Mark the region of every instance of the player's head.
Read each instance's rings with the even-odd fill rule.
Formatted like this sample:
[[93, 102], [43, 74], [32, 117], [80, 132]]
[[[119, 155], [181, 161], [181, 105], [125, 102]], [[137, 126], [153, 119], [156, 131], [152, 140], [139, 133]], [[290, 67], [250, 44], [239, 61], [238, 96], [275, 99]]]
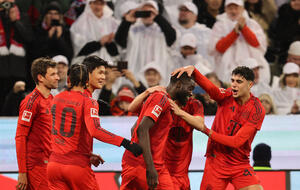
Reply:
[[177, 74], [171, 77], [170, 82], [167, 88], [167, 90], [170, 95], [172, 99], [178, 101], [180, 105], [185, 105], [188, 99], [192, 94], [192, 92], [195, 86], [195, 84], [191, 77], [188, 76], [187, 73], [183, 73], [179, 78], [177, 78], [178, 74], [177, 72]]
[[68, 75], [69, 89], [72, 89], [74, 87], [79, 87], [86, 88], [86, 85], [89, 79], [88, 71], [86, 66], [82, 64], [72, 64], [68, 71]]
[[36, 84], [37, 85], [42, 85], [49, 89], [54, 89], [58, 87], [58, 82], [59, 78], [57, 68], [57, 64], [52, 59], [46, 58], [38, 58], [33, 61], [31, 68], [31, 73], [32, 77]]
[[84, 59], [82, 64], [84, 64], [87, 68], [89, 75], [89, 79], [88, 86], [92, 88], [93, 90], [96, 89], [101, 89], [103, 86], [105, 82], [105, 70], [108, 65], [107, 61], [104, 60], [95, 55], [91, 55], [93, 56], [89, 56]]
[[249, 95], [251, 87], [253, 86], [254, 82], [254, 75], [253, 71], [250, 68], [243, 66], [235, 68], [232, 72], [231, 83], [232, 93], [233, 91], [233, 97], [236, 98], [247, 96]]

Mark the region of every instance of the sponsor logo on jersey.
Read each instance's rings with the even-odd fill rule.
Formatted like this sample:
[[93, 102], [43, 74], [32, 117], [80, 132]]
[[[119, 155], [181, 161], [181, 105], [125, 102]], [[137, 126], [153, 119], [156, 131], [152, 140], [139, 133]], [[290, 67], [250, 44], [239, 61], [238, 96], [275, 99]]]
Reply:
[[91, 117], [95, 117], [98, 118], [99, 117], [97, 109], [93, 108], [90, 109]]
[[153, 109], [151, 113], [157, 117], [158, 118], [160, 116], [162, 109], [160, 106], [156, 105]]
[[28, 111], [24, 111], [22, 115], [21, 121], [22, 120], [28, 122], [30, 122], [32, 114], [32, 112]]

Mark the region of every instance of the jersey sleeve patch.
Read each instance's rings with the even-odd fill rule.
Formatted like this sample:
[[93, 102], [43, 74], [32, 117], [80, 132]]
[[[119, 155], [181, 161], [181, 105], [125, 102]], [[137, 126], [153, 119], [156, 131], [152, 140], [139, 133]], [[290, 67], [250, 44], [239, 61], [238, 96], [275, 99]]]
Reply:
[[90, 108], [90, 113], [92, 118], [98, 118], [99, 117], [98, 112], [99, 111], [95, 108]]
[[163, 109], [158, 105], [155, 105], [155, 106], [152, 111], [151, 113], [158, 118], [160, 115]]
[[27, 111], [25, 110], [22, 115], [21, 121], [22, 120], [26, 122], [30, 122], [31, 121], [32, 113], [33, 112]]

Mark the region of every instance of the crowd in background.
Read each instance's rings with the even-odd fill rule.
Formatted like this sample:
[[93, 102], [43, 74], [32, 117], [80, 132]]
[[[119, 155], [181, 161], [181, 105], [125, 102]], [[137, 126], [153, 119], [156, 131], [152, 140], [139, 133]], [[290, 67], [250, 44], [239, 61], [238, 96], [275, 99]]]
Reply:
[[[135, 96], [143, 92], [149, 87], [160, 85], [167, 85], [170, 74], [175, 68], [189, 65], [193, 65], [212, 82], [220, 88], [229, 88], [231, 72], [236, 66], [247, 66], [255, 72], [255, 83], [251, 92], [260, 99], [265, 109], [267, 114], [300, 114], [300, 0], [189, 0], [110, 0], [43, 0], [0, 0], [0, 107], [1, 115], [8, 116], [17, 116], [20, 102], [35, 86], [30, 74], [31, 61], [39, 57], [50, 57], [58, 63], [59, 87], [51, 92], [54, 96], [67, 88], [67, 71], [70, 64], [79, 63], [88, 55], [96, 55], [108, 61], [110, 65], [106, 72], [106, 83], [102, 90], [94, 93], [92, 97], [98, 100], [101, 115], [129, 116], [134, 114], [128, 111], [128, 106]], [[201, 101], [204, 106], [205, 115], [215, 115], [218, 106], [201, 87], [195, 87], [194, 96]]]

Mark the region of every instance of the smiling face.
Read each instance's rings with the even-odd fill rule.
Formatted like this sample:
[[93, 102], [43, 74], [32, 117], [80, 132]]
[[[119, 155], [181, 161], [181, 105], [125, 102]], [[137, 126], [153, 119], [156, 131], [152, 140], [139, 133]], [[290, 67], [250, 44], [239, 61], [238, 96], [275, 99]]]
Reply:
[[243, 76], [239, 75], [232, 75], [231, 79], [231, 83], [232, 93], [234, 94], [232, 94], [234, 98], [241, 98], [249, 95], [250, 93], [250, 89], [253, 85], [253, 82], [251, 81], [246, 80]]
[[188, 100], [188, 98], [192, 96], [192, 91], [194, 90], [195, 86], [195, 82], [192, 80], [185, 80], [183, 81], [179, 81], [177, 82], [177, 86], [175, 92], [175, 100], [177, 100], [180, 104], [184, 106]]
[[285, 80], [284, 78], [286, 86], [293, 88], [297, 88], [299, 79], [299, 74], [295, 73], [291, 74], [289, 74], [285, 75]]
[[103, 86], [105, 82], [105, 68], [104, 66], [100, 66], [96, 68], [91, 72], [93, 73], [89, 73], [89, 82], [88, 86], [92, 88], [93, 90], [97, 89], [101, 89]]
[[52, 68], [54, 67], [49, 67], [48, 69], [47, 67], [47, 71], [45, 75], [46, 76], [42, 76], [41, 74], [38, 75], [39, 85], [43, 85], [44, 86], [48, 89], [54, 89], [58, 87], [58, 82], [59, 78], [57, 69], [56, 67]]

